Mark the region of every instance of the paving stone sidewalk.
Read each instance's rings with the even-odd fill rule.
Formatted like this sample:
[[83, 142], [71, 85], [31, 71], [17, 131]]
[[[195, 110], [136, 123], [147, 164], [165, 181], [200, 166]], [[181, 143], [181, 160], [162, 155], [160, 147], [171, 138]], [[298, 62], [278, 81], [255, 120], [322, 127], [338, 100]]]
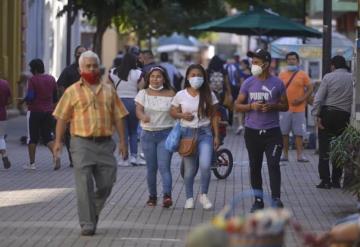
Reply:
[[[81, 237], [78, 222], [72, 169], [67, 166], [67, 155], [63, 151], [61, 171], [52, 171], [52, 160], [48, 149], [42, 146], [38, 148], [36, 162], [38, 169], [34, 171], [24, 171], [21, 166], [28, 162], [27, 147], [20, 144], [19, 138], [26, 133], [25, 117], [19, 116], [9, 121], [8, 130], [8, 152], [13, 166], [8, 170], [0, 169], [0, 246], [106, 246], [184, 246], [184, 240], [191, 229], [199, 224], [210, 220], [228, 202], [236, 195], [250, 189], [249, 182], [247, 155], [242, 136], [238, 136], [230, 132], [224, 146], [232, 151], [235, 163], [234, 170], [226, 180], [219, 180], [212, 176], [209, 195], [214, 204], [214, 210], [204, 211], [197, 201], [195, 210], [184, 210], [185, 195], [183, 181], [179, 172], [180, 158], [175, 154], [172, 164], [174, 206], [169, 209], [164, 209], [160, 206], [150, 208], [144, 205], [147, 199], [146, 170], [144, 166], [134, 167], [119, 167], [117, 183], [100, 217], [97, 234], [93, 237]], [[284, 203], [292, 212], [295, 218], [309, 231], [318, 233], [328, 229], [338, 219], [356, 211], [356, 201], [352, 196], [338, 189], [320, 190], [314, 187], [318, 183], [317, 166], [317, 157], [312, 150], [305, 150], [310, 163], [296, 163], [294, 150], [290, 152], [290, 162], [282, 164], [282, 198]], [[286, 246], [302, 246], [300, 241], [290, 229], [287, 233]], [[250, 198], [240, 203], [236, 213], [245, 214], [249, 211], [252, 202]], [[269, 193], [269, 185], [266, 164], [264, 164], [263, 174], [265, 191]], [[195, 182], [195, 193], [199, 193], [200, 180], [198, 175]], [[161, 193], [160, 177], [158, 178], [158, 189]]]

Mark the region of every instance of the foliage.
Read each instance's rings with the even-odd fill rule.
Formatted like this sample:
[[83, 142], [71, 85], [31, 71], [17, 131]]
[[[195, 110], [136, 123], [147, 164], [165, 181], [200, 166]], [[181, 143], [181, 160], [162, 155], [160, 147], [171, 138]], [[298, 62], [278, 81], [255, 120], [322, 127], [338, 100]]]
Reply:
[[303, 19], [304, 17], [305, 5], [306, 1], [304, 0], [256, 0], [248, 1], [230, 0], [226, 0], [226, 1], [229, 5], [242, 11], [246, 11], [251, 7], [249, 6], [257, 7], [271, 8], [273, 11], [283, 16], [293, 19]]
[[84, 15], [89, 19], [95, 19], [96, 25], [96, 32], [94, 36], [94, 42], [93, 40], [94, 49], [96, 53], [101, 54], [102, 41], [102, 37], [107, 28], [111, 25], [113, 17], [121, 14], [126, 3], [130, 2], [134, 5], [139, 6], [141, 9], [143, 6], [143, 0], [129, 0], [125, 1], [113, 0], [101, 0], [103, 1], [95, 0], [69, 0], [67, 5], [65, 5], [63, 9], [59, 11], [58, 16], [65, 14], [69, 10], [74, 14], [78, 13], [79, 10], [82, 10]]
[[[94, 50], [101, 55], [102, 37], [106, 29], [113, 24], [118, 28], [120, 34], [134, 32], [138, 35], [139, 39], [143, 40], [164, 35], [168, 35], [174, 32], [186, 34], [192, 34], [198, 36], [200, 32], [190, 31], [190, 27], [205, 22], [222, 17], [226, 15], [225, 9], [227, 5], [242, 10], [248, 10], [250, 5], [268, 7], [281, 14], [292, 17], [303, 18], [304, 12], [303, 4], [305, 0], [257, 0], [249, 1], [227, 0], [225, 1], [219, 0], [124, 0], [68, 0], [68, 4], [61, 10], [59, 11], [58, 16], [65, 14], [69, 11], [73, 14], [71, 20], [73, 22], [79, 10], [82, 10], [85, 16], [96, 23], [96, 32], [94, 36]], [[294, 11], [287, 11], [290, 9]]]
[[185, 0], [160, 0], [155, 3], [149, 3], [149, 1], [144, 1], [145, 8], [139, 8], [128, 3], [124, 9], [126, 11], [123, 15], [115, 17], [115, 24], [118, 28], [120, 32], [125, 31], [132, 31], [136, 32], [140, 39], [146, 39], [152, 37], [157, 37], [163, 35], [169, 35], [174, 32], [186, 34], [190, 34], [190, 27], [197, 23], [208, 21], [217, 18], [225, 16], [225, 10], [223, 1], [217, 0], [208, 1], [208, 0], [191, 1]]
[[[344, 131], [341, 135], [335, 138], [331, 141], [330, 158], [334, 165], [344, 168], [345, 171], [344, 188], [349, 191], [355, 194], [360, 194], [360, 156], [359, 158], [360, 150], [360, 131], [355, 127], [349, 125]], [[350, 180], [348, 177], [349, 173], [351, 175]]]

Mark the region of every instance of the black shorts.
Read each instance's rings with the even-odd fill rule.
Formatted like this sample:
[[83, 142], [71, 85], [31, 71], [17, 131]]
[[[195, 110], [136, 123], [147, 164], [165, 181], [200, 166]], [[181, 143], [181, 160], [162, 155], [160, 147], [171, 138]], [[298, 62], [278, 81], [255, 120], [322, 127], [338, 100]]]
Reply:
[[42, 143], [47, 144], [51, 141], [53, 140], [54, 119], [51, 113], [52, 112], [31, 112], [29, 113], [28, 122], [28, 143], [31, 144], [36, 144], [40, 141], [39, 140], [41, 136]]

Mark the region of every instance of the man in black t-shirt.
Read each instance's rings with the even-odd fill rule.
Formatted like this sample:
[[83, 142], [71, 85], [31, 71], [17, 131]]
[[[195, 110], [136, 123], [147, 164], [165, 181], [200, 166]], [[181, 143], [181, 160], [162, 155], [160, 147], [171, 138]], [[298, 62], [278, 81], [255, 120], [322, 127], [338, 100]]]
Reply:
[[[74, 83], [80, 80], [80, 76], [79, 67], [78, 61], [81, 54], [87, 50], [83, 45], [80, 45], [75, 48], [74, 57], [75, 55], [75, 61], [64, 69], [61, 74], [57, 81], [57, 83], [59, 90], [59, 95], [62, 96], [62, 95], [66, 89]], [[70, 135], [69, 128], [70, 130], [69, 125], [65, 133], [65, 143], [68, 153], [70, 164], [68, 166], [73, 167], [71, 154], [70, 151]]]

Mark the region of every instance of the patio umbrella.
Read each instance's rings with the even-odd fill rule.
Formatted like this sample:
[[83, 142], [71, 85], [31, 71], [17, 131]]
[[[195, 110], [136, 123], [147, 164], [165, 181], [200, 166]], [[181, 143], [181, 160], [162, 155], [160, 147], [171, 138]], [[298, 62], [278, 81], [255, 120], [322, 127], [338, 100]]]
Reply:
[[170, 36], [163, 36], [158, 39], [158, 46], [157, 51], [160, 52], [180, 51], [187, 52], [197, 52], [199, 49], [193, 41], [183, 35], [177, 34], [178, 33], [174, 33]]
[[322, 35], [320, 32], [314, 29], [303, 25], [269, 11], [261, 9], [248, 10], [249, 11], [205, 23], [192, 27], [191, 30], [196, 30], [220, 32], [235, 33], [241, 35], [271, 36], [284, 36], [291, 37], [295, 36], [316, 37], [321, 37]]

